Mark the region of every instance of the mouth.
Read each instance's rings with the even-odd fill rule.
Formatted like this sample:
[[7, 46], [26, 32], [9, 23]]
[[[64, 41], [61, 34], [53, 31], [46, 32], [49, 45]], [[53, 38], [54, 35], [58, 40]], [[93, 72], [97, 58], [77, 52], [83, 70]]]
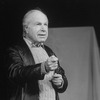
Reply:
[[38, 36], [42, 37], [46, 36], [46, 34], [38, 34]]

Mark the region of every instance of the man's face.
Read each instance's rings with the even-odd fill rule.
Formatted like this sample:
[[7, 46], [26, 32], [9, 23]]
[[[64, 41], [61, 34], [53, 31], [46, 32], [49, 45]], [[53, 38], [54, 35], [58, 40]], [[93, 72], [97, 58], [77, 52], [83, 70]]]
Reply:
[[32, 40], [30, 41], [41, 42], [47, 41], [46, 40], [48, 36], [48, 20], [46, 16], [46, 14], [45, 16], [42, 12], [36, 11], [38, 12], [33, 12], [35, 13], [31, 14], [29, 18], [31, 19], [29, 19], [30, 21], [28, 25], [28, 29], [27, 27], [28, 35], [27, 33], [28, 37]]

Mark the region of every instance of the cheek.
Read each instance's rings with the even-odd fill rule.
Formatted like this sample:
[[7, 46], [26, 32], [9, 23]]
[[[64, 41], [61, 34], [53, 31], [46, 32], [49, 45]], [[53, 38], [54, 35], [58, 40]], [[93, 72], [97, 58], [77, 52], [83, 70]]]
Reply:
[[34, 28], [33, 28], [30, 30], [31, 34], [35, 36], [37, 34], [37, 30]]
[[35, 35], [39, 33], [38, 32], [40, 31], [40, 28], [38, 27], [34, 28], [33, 27], [32, 31]]
[[30, 29], [29, 32], [29, 33], [31, 37], [35, 37], [36, 32], [35, 31], [34, 29]]
[[37, 30], [35, 28], [31, 28], [31, 32], [35, 33], [34, 32]]

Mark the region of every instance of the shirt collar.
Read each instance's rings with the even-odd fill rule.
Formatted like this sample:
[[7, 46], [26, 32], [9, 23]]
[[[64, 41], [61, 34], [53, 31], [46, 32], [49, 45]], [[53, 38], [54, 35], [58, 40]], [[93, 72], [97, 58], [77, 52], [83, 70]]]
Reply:
[[44, 45], [44, 44], [39, 42], [38, 44], [38, 42], [34, 42], [34, 43], [27, 38], [24, 37], [24, 40], [27, 41], [27, 42], [30, 46], [31, 48], [36, 47], [43, 47]]

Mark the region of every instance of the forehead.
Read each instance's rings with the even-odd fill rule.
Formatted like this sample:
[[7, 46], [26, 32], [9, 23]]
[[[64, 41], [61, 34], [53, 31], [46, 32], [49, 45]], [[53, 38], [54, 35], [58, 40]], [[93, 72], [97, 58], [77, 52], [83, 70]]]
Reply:
[[48, 19], [46, 15], [40, 11], [34, 10], [29, 12], [25, 15], [24, 19], [24, 23], [34, 22], [39, 21], [48, 22]]

